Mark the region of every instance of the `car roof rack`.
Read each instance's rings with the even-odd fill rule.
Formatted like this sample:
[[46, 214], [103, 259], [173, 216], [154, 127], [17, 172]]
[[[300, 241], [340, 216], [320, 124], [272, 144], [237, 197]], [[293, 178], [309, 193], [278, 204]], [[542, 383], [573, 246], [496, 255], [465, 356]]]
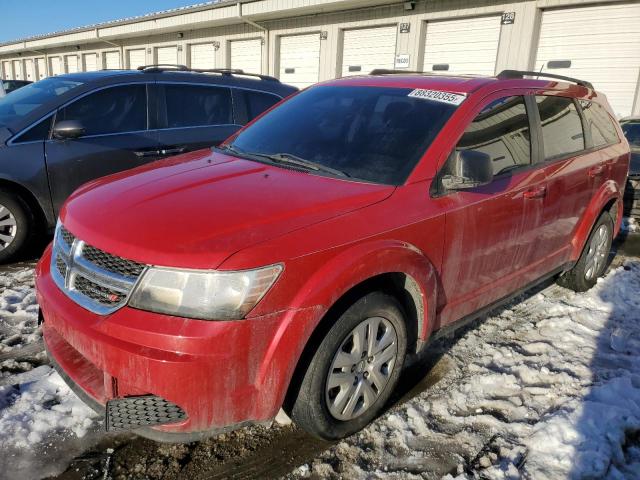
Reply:
[[204, 69], [190, 68], [184, 65], [176, 64], [155, 64], [151, 65], [138, 66], [137, 70], [147, 73], [157, 73], [167, 71], [191, 72], [196, 73], [214, 73], [224, 75], [239, 75], [259, 78], [266, 81], [281, 82], [276, 78], [271, 76], [244, 72], [243, 70], [239, 69], [218, 68], [216, 69]]
[[571, 77], [543, 72], [513, 70], [512, 70], [504, 70], [495, 77], [502, 79], [521, 79], [525, 76], [542, 77], [561, 80], [576, 83], [576, 84], [593, 90], [594, 88], [590, 82]]
[[432, 75], [431, 73], [419, 71], [400, 70], [388, 69], [373, 69], [368, 75], [388, 75], [399, 74], [397, 75], [404, 74], [413, 74]]

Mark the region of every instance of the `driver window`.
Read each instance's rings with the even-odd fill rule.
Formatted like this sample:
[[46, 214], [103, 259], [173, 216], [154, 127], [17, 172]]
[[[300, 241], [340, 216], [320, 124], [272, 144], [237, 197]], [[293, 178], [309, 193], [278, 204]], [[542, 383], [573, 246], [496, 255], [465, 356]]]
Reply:
[[146, 84], [137, 84], [107, 88], [88, 95], [61, 109], [57, 114], [56, 121], [73, 120], [80, 121], [85, 129], [85, 136], [142, 131], [147, 129], [147, 111]]
[[524, 98], [520, 96], [510, 96], [493, 101], [484, 108], [467, 128], [456, 147], [456, 151], [471, 150], [482, 152], [491, 157], [494, 177], [531, 164], [531, 148], [529, 123]]

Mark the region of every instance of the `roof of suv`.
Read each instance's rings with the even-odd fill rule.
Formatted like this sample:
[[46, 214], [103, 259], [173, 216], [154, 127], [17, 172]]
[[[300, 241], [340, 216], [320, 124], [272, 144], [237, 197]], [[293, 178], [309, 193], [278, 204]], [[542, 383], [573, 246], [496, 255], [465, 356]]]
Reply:
[[243, 87], [277, 94], [284, 97], [299, 89], [290, 85], [284, 84], [272, 77], [254, 75], [249, 73], [245, 74], [239, 71], [223, 70], [213, 71], [205, 73], [193, 70], [163, 69], [129, 70], [102, 70], [90, 72], [84, 72], [59, 75], [58, 78], [67, 78], [85, 83], [97, 81], [105, 82], [111, 79], [118, 81], [128, 78], [140, 78], [144, 76], [155, 75], [161, 76], [161, 80], [174, 81], [189, 83], [206, 83], [227, 84], [231, 86]]

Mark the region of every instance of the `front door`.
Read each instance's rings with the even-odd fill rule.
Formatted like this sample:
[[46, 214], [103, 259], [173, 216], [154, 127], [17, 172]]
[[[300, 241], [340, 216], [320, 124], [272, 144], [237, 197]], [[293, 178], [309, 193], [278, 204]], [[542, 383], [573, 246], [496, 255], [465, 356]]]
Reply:
[[486, 101], [457, 144], [456, 150], [475, 150], [488, 154], [492, 159], [494, 178], [490, 185], [446, 193], [439, 201], [447, 202], [445, 238], [442, 266], [442, 285], [446, 300], [440, 311], [440, 325], [444, 326], [500, 299], [531, 281], [529, 271], [532, 252], [536, 245], [543, 207], [541, 194], [545, 186], [545, 174], [532, 163], [531, 123], [524, 97], [520, 95], [510, 96], [493, 95]]
[[61, 205], [74, 190], [84, 183], [97, 178], [141, 165], [159, 157], [157, 132], [148, 130], [147, 85], [143, 83], [138, 83], [104, 88], [82, 97], [59, 110], [56, 116], [56, 122], [67, 120], [79, 121], [85, 129], [84, 133], [80, 138], [63, 140], [51, 139], [44, 144], [53, 206], [57, 214]]

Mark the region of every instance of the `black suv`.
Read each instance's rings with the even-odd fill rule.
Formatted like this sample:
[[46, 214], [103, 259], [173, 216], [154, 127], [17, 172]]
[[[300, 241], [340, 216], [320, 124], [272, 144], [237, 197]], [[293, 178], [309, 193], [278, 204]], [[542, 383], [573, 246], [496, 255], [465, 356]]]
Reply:
[[0, 99], [0, 262], [13, 258], [38, 232], [52, 232], [61, 203], [81, 184], [97, 178], [169, 156], [218, 145], [250, 120], [297, 90], [272, 77], [247, 74], [238, 70], [192, 70], [182, 66], [148, 66], [133, 70], [88, 72], [51, 77], [24, 87]]

